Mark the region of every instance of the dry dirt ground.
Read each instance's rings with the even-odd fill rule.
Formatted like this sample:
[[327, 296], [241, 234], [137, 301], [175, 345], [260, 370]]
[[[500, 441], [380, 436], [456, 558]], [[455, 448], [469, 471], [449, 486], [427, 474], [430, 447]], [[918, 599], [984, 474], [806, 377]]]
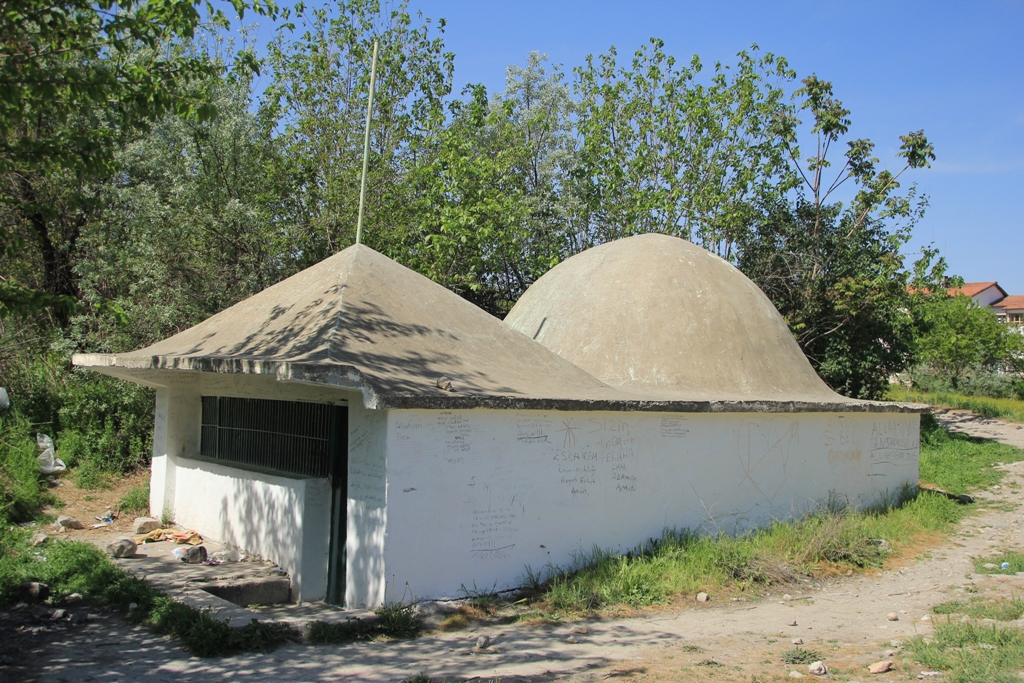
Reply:
[[[913, 635], [931, 633], [930, 608], [938, 603], [971, 594], [1011, 597], [1024, 592], [1024, 576], [986, 576], [973, 573], [972, 558], [1024, 547], [1024, 528], [1018, 508], [1024, 470], [1024, 462], [1004, 466], [1008, 474], [1001, 487], [979, 494], [980, 511], [962, 523], [955, 534], [908, 563], [879, 573], [832, 580], [800, 592], [789, 587], [790, 600], [776, 594], [755, 602], [712, 601], [648, 613], [639, 617], [581, 622], [587, 633], [570, 633], [570, 625], [485, 625], [453, 633], [433, 632], [411, 641], [328, 646], [288, 645], [268, 654], [254, 654], [218, 659], [188, 657], [171, 641], [113, 616], [100, 615], [85, 625], [51, 632], [24, 650], [30, 680], [53, 682], [119, 681], [188, 682], [232, 680], [287, 682], [298, 681], [400, 681], [420, 674], [455, 681], [468, 679], [513, 682], [561, 680], [577, 683], [602, 680], [669, 681], [788, 681], [793, 670], [812, 680], [805, 665], [783, 665], [781, 658], [796, 638], [822, 655], [832, 681], [903, 681], [916, 680], [922, 669], [902, 653], [900, 642]], [[1024, 447], [1024, 427], [950, 411], [939, 418], [953, 428]], [[866, 665], [888, 657], [896, 661], [893, 672], [870, 676]], [[473, 649], [480, 635], [490, 636], [491, 645], [481, 652]], [[886, 618], [895, 611], [898, 621]]]

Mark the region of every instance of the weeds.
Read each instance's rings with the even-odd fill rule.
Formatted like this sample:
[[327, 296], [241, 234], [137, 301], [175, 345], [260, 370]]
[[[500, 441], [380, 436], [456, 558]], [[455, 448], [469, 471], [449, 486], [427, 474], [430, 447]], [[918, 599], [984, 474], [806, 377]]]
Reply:
[[1019, 672], [1024, 669], [1024, 631], [1018, 628], [980, 626], [970, 623], [949, 623], [937, 624], [933, 638], [929, 640], [919, 637], [911, 639], [905, 643], [907, 650], [912, 653], [915, 659], [927, 668], [941, 670], [948, 674], [942, 678], [950, 683], [974, 683], [980, 681], [991, 683], [1020, 683]]
[[118, 501], [117, 508], [119, 512], [145, 511], [149, 511], [149, 489], [148, 485], [140, 485], [125, 492]]
[[914, 389], [892, 386], [887, 394], [886, 399], [894, 401], [924, 403], [941, 407], [969, 410], [986, 418], [997, 418], [1024, 423], [1024, 401], [1015, 399], [1005, 399], [970, 396], [949, 392], [931, 392]]
[[977, 619], [991, 619], [999, 621], [1012, 621], [1024, 616], [1024, 602], [1017, 598], [1008, 600], [1002, 599], [988, 599], [975, 597], [968, 601], [957, 600], [946, 602], [935, 606], [931, 609], [935, 614], [944, 615], [958, 614]]
[[782, 661], [786, 664], [792, 665], [801, 664], [809, 664], [823, 659], [823, 655], [817, 651], [795, 647], [782, 654]]
[[[976, 572], [984, 574], [1015, 574], [1018, 572], [1024, 572], [1024, 554], [1016, 551], [1007, 551], [998, 556], [975, 558], [974, 562]], [[1004, 569], [1002, 566], [1004, 563], [1008, 566]], [[991, 565], [987, 567], [984, 565]]]
[[1003, 473], [993, 466], [1000, 462], [1014, 462], [1024, 458], [1024, 451], [1010, 446], [951, 432], [941, 428], [931, 415], [922, 415], [921, 432], [920, 478], [923, 482], [932, 483], [952, 493], [958, 494], [965, 493], [971, 488], [986, 486], [996, 483], [1002, 479]]
[[0, 605], [9, 605], [17, 599], [17, 587], [23, 581], [42, 581], [50, 587], [52, 605], [61, 605], [71, 593], [81, 593], [88, 601], [113, 608], [134, 621], [175, 637], [187, 651], [202, 657], [219, 656], [240, 651], [265, 651], [299, 635], [293, 627], [281, 624], [253, 622], [240, 629], [230, 628], [226, 622], [216, 619], [207, 610], [199, 610], [175, 601], [152, 588], [146, 581], [130, 574], [114, 564], [98, 549], [86, 543], [60, 542], [49, 544], [40, 551], [41, 557], [29, 552], [25, 532], [8, 532], [2, 540], [5, 547], [16, 552], [17, 557], [8, 552], [0, 560]]
[[384, 638], [395, 639], [407, 639], [416, 637], [422, 630], [422, 622], [415, 612], [414, 604], [391, 603], [374, 610], [377, 618], [373, 620], [365, 620], [351, 619], [345, 622], [335, 623], [316, 621], [309, 624], [305, 634], [308, 642], [315, 645], [348, 643], [366, 640], [375, 640]]

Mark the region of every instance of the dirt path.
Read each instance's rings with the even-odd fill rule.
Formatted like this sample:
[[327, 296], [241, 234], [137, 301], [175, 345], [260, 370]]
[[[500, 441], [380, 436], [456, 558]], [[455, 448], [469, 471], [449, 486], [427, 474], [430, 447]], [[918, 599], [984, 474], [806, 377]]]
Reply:
[[[806, 665], [782, 665], [779, 657], [800, 637], [806, 648], [820, 651], [831, 670], [829, 681], [915, 680], [921, 669], [901, 658], [897, 641], [930, 632], [929, 610], [935, 604], [971, 593], [1009, 596], [1024, 591], [1024, 576], [986, 576], [973, 574], [972, 557], [1024, 546], [1024, 529], [1016, 505], [1024, 478], [1023, 462], [1005, 466], [1008, 474], [1001, 487], [977, 496], [996, 505], [966, 520], [947, 544], [905, 567], [868, 576], [826, 582], [784, 599], [778, 594], [756, 603], [710, 603], [638, 618], [585, 622], [587, 633], [570, 634], [570, 626], [491, 626], [448, 634], [431, 634], [411, 641], [324, 647], [290, 645], [268, 654], [208, 660], [189, 657], [168, 640], [113, 617], [99, 618], [84, 627], [60, 633], [38, 652], [30, 652], [39, 680], [66, 682], [137, 680], [173, 682], [234, 680], [287, 682], [298, 681], [399, 681], [420, 674], [437, 677], [510, 681], [627, 679], [633, 681], [751, 681], [752, 675], [765, 682], [789, 680], [790, 670], [808, 674]], [[938, 415], [950, 428], [1024, 447], [1024, 427], [949, 412]], [[865, 667], [895, 650], [895, 671], [871, 677]], [[492, 637], [487, 650], [473, 651], [479, 635]], [[890, 612], [898, 614], [898, 621], [887, 620]]]

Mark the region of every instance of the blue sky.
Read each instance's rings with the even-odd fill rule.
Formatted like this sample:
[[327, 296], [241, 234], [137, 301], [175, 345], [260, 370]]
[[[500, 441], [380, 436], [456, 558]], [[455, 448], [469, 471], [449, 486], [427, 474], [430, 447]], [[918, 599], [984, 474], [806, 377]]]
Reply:
[[719, 60], [731, 64], [736, 53], [756, 42], [763, 50], [786, 56], [800, 77], [813, 73], [833, 82], [836, 95], [851, 112], [851, 136], [871, 138], [876, 144], [876, 156], [890, 168], [897, 167], [898, 135], [922, 128], [935, 147], [937, 162], [907, 178], [930, 197], [930, 206], [908, 249], [916, 253], [920, 245], [935, 242], [955, 272], [969, 281], [996, 280], [1010, 293], [1024, 294], [1024, 245], [1021, 210], [1024, 187], [1024, 1], [840, 2], [688, 2], [588, 0], [517, 0], [513, 3], [482, 0], [413, 0], [412, 7], [430, 18], [446, 18], [445, 44], [455, 55], [455, 92], [468, 82], [483, 82], [491, 90], [502, 90], [506, 65], [524, 64], [529, 51], [538, 50], [568, 71], [614, 44], [624, 58], [654, 35], [666, 41], [666, 51], [681, 59], [697, 53], [707, 67]]

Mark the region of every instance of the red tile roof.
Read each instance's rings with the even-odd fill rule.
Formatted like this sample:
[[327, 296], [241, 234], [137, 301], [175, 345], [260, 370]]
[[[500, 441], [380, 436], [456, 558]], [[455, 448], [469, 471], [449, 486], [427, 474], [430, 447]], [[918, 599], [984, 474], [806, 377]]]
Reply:
[[1000, 308], [1006, 310], [1019, 310], [1024, 309], [1024, 295], [1011, 295], [1013, 296], [1008, 296], [991, 306], [994, 308]]
[[1002, 294], [1004, 297], [1008, 295], [994, 280], [987, 282], [973, 282], [965, 283], [961, 288], [951, 288], [949, 291], [950, 295], [954, 295], [958, 293], [962, 293], [967, 296], [972, 297], [993, 286], [995, 286]]

